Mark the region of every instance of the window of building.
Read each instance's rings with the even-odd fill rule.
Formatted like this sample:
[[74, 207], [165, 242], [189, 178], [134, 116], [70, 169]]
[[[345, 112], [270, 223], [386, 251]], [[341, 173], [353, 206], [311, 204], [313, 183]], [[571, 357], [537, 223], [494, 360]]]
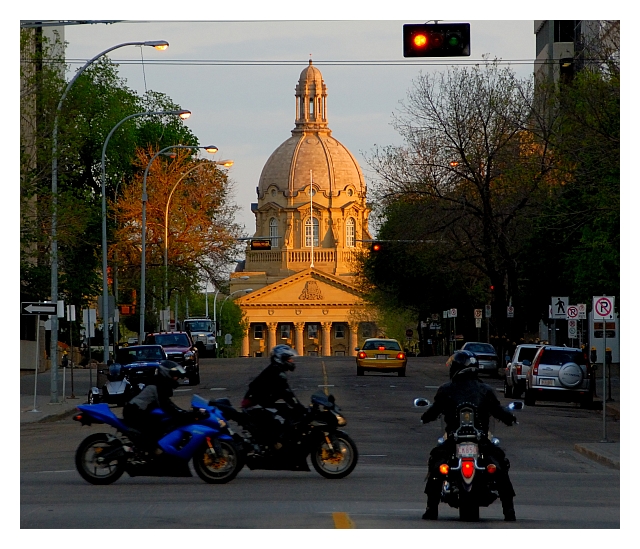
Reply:
[[351, 217], [346, 220], [346, 247], [355, 247], [355, 219]]
[[276, 218], [271, 218], [269, 222], [269, 235], [271, 238], [271, 245], [274, 247], [278, 247], [278, 222]]
[[575, 30], [577, 21], [573, 20], [554, 20], [554, 42], [574, 42], [575, 38]]
[[311, 339], [317, 339], [318, 337], [318, 325], [316, 324], [308, 324], [308, 338]]
[[336, 324], [335, 327], [335, 338], [338, 339], [344, 339], [345, 335], [345, 331], [344, 326], [343, 324]]
[[318, 227], [318, 219], [314, 217], [312, 218], [308, 218], [305, 222], [305, 247], [312, 247], [312, 233], [313, 235], [313, 246], [317, 247], [319, 244], [319, 240], [318, 236], [319, 232]]
[[264, 338], [263, 331], [263, 325], [261, 324], [255, 324], [254, 327], [254, 339], [262, 339]]
[[281, 339], [290, 339], [291, 335], [291, 326], [288, 324], [283, 324], [280, 326], [281, 330]]
[[309, 99], [309, 113], [310, 117], [313, 117], [314, 113], [314, 99], [313, 97]]

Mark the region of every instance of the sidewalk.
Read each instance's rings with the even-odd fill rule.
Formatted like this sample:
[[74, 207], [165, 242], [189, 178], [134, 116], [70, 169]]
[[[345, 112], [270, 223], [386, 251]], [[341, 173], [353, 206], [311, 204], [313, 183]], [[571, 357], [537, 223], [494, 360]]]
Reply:
[[77, 398], [73, 400], [68, 398], [64, 402], [56, 403], [51, 403], [50, 395], [36, 395], [35, 410], [34, 409], [34, 395], [20, 395], [20, 423], [32, 423], [50, 421], [55, 421], [66, 417], [70, 417], [76, 410], [76, 406], [80, 404], [86, 404], [86, 395], [83, 394], [81, 398]]

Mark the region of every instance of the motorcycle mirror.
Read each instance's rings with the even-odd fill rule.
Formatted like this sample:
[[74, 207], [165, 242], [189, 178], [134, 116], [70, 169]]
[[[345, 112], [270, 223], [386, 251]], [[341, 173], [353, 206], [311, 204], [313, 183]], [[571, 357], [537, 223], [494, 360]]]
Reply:
[[425, 398], [419, 397], [421, 398], [418, 398], [414, 399], [413, 403], [415, 407], [421, 407], [430, 406], [430, 401]]
[[511, 410], [519, 410], [523, 409], [524, 405], [523, 402], [519, 401], [515, 401], [510, 403], [509, 403], [507, 407]]

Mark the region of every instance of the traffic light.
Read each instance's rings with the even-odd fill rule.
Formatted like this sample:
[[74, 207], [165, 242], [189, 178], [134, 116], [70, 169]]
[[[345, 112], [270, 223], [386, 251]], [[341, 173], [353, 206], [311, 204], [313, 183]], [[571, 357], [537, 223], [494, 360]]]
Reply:
[[470, 56], [470, 23], [451, 23], [449, 24], [403, 24], [403, 57], [437, 57]]
[[383, 247], [381, 242], [373, 242], [371, 246], [371, 252], [376, 253], [382, 251]]
[[264, 239], [252, 239], [250, 243], [250, 250], [271, 250], [271, 241], [268, 237]]

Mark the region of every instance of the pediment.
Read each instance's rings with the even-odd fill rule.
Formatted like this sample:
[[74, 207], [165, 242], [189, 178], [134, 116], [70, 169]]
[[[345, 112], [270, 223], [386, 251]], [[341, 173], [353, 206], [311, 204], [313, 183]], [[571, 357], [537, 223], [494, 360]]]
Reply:
[[313, 269], [307, 269], [237, 299], [236, 303], [242, 307], [271, 305], [272, 306], [282, 306], [287, 305], [293, 307], [340, 306], [362, 304], [362, 298], [355, 287], [332, 275]]

